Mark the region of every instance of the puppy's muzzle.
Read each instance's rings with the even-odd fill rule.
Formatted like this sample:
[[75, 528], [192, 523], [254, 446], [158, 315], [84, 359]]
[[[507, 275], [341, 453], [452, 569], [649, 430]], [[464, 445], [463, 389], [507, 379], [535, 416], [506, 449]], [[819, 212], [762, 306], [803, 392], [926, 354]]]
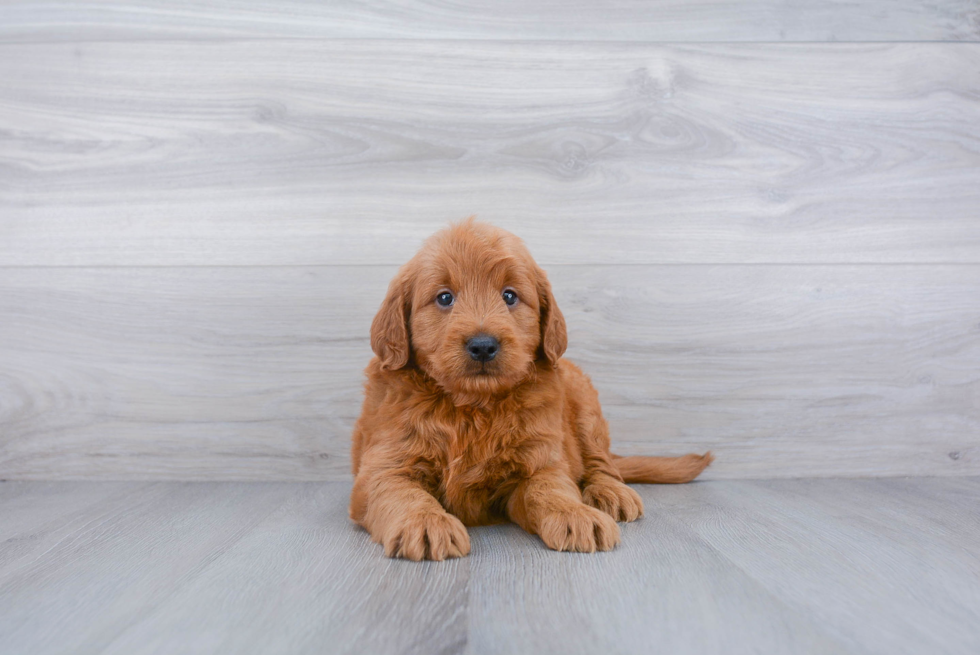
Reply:
[[491, 336], [484, 334], [479, 334], [469, 339], [466, 344], [466, 349], [472, 359], [479, 362], [489, 362], [495, 358], [499, 350], [500, 346], [498, 340]]

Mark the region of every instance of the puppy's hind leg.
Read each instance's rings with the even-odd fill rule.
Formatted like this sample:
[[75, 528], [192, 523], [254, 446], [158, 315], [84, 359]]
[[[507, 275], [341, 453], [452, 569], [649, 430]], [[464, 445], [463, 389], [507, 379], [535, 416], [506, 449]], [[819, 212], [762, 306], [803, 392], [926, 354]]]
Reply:
[[587, 504], [607, 514], [617, 521], [634, 521], [643, 514], [643, 503], [638, 494], [624, 483], [623, 478], [611, 458], [608, 424], [603, 416], [598, 394], [588, 377], [576, 366], [568, 362], [562, 368], [567, 396], [566, 415], [566, 426], [570, 426], [570, 434], [565, 437], [574, 439], [577, 451], [581, 459], [581, 473], [578, 481], [583, 500]]
[[596, 399], [595, 407], [589, 407], [577, 421], [577, 436], [582, 456], [584, 470], [581, 484], [583, 501], [588, 504], [608, 514], [615, 520], [628, 522], [636, 520], [643, 514], [643, 501], [636, 492], [625, 484], [619, 471], [612, 461], [609, 451], [610, 443], [608, 425], [601, 413]]

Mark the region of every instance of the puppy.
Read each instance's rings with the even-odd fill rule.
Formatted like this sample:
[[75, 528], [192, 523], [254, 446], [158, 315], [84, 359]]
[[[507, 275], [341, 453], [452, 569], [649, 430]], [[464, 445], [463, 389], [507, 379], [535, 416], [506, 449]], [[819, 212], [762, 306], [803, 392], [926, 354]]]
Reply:
[[349, 513], [391, 557], [440, 560], [467, 555], [471, 547], [465, 527], [511, 520], [555, 550], [589, 552], [612, 550], [620, 540], [618, 521], [634, 521], [644, 512], [641, 498], [624, 482], [681, 483], [694, 479], [713, 460], [710, 453], [672, 458], [611, 455], [608, 427], [589, 377], [562, 356], [566, 348], [566, 326], [547, 279], [519, 238], [505, 231], [470, 219], [433, 235], [395, 277], [371, 327], [371, 346], [376, 356], [367, 367], [366, 397], [352, 436], [353, 485]]

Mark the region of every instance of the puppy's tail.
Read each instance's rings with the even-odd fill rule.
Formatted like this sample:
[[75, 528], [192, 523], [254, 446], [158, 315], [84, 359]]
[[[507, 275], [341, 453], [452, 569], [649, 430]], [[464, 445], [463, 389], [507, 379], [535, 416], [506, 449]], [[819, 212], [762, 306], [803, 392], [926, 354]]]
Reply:
[[662, 457], [634, 456], [624, 457], [612, 454], [613, 464], [617, 467], [625, 482], [630, 483], [653, 483], [674, 484], [690, 482], [698, 476], [715, 458], [708, 452], [703, 455], [690, 454], [679, 457]]

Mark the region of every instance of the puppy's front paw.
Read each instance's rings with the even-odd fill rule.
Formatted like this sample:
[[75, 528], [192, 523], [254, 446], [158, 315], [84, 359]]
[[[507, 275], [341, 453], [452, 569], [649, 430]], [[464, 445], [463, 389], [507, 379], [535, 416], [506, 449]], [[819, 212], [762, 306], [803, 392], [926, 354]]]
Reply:
[[549, 548], [560, 551], [588, 552], [605, 551], [611, 550], [619, 543], [620, 537], [619, 527], [610, 516], [584, 504], [578, 504], [565, 509], [551, 511], [538, 520], [537, 533]]
[[636, 520], [643, 514], [643, 502], [639, 495], [631, 488], [625, 484], [611, 477], [605, 476], [598, 478], [585, 486], [582, 493], [584, 502], [611, 516], [614, 520], [629, 522]]
[[418, 561], [425, 559], [441, 561], [447, 558], [462, 557], [470, 552], [470, 542], [465, 526], [456, 517], [444, 512], [438, 513], [432, 512], [406, 516], [390, 526], [375, 540], [383, 544], [387, 557], [398, 557]]

